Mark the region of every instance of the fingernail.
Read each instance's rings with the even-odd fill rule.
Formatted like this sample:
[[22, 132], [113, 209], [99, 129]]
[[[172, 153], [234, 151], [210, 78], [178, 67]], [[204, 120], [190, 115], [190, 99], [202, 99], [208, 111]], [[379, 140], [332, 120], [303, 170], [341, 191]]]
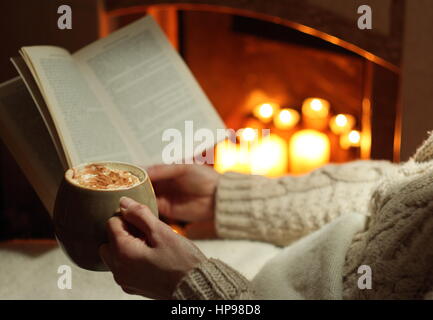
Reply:
[[136, 202], [132, 199], [124, 196], [120, 198], [120, 208], [122, 211], [126, 210], [129, 206], [135, 203]]

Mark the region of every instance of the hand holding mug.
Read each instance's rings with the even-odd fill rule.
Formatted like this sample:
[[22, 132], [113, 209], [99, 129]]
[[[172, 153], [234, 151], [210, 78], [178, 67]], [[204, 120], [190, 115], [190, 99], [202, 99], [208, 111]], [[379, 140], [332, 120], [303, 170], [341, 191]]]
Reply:
[[100, 248], [100, 254], [105, 263], [113, 273], [114, 278], [124, 291], [130, 294], [136, 294], [155, 299], [170, 299], [177, 284], [185, 274], [206, 259], [205, 255], [197, 248], [193, 242], [175, 232], [166, 224], [154, 216], [148, 207], [123, 196], [120, 203], [121, 209], [121, 215], [109, 219], [107, 224], [108, 244], [103, 244]]
[[[107, 267], [101, 260], [98, 250], [100, 245], [107, 241], [106, 228], [106, 223], [109, 218], [118, 213], [119, 209], [119, 199], [123, 196], [127, 196], [147, 205], [156, 218], [158, 214], [156, 201], [152, 185], [145, 170], [130, 164], [115, 162], [99, 162], [101, 163], [84, 164], [68, 170], [65, 175], [57, 194], [53, 220], [57, 239], [62, 248], [72, 261], [82, 268], [97, 271], [106, 271]], [[92, 169], [94, 167], [104, 171], [99, 175], [91, 174], [86, 171], [88, 167]], [[83, 178], [92, 177], [89, 181], [79, 179], [78, 172], [84, 172]], [[130, 183], [129, 179], [132, 175], [138, 179], [137, 183]], [[113, 184], [117, 179], [112, 179], [113, 175], [118, 178], [119, 185]], [[116, 176], [115, 172], [121, 172], [127, 175]]]

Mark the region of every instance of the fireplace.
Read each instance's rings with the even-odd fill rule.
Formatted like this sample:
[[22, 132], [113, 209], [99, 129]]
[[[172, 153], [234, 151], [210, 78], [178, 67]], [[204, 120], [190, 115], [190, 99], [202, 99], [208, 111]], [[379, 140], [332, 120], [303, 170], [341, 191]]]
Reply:
[[[379, 159], [398, 160], [399, 149], [398, 68], [399, 51], [394, 42], [400, 31], [395, 29], [391, 40], [375, 39], [376, 43], [366, 40], [372, 36], [360, 33], [343, 31], [347, 24], [332, 17], [324, 10], [292, 1], [290, 15], [298, 14], [296, 21], [312, 20], [313, 24], [321, 26], [327, 32], [333, 31], [355, 42], [363, 43], [368, 49], [378, 49], [384, 59], [315, 29], [308, 28], [290, 20], [279, 19], [262, 13], [276, 5], [280, 15], [285, 15], [281, 1], [270, 1], [268, 6], [263, 7], [256, 0], [243, 5], [235, 1], [193, 1], [189, 4], [178, 4], [174, 1], [152, 1], [155, 5], [145, 6], [139, 1], [122, 2], [107, 0], [101, 23], [101, 32], [106, 34], [147, 13], [154, 16], [187, 63], [228, 127], [236, 130], [269, 128], [275, 137], [284, 139], [287, 145], [281, 154], [288, 155], [287, 164], [281, 164], [283, 169], [271, 171], [271, 176], [292, 173], [302, 173], [328, 162], [344, 162], [357, 159]], [[315, 165], [299, 170], [296, 165], [297, 158], [294, 146], [290, 146], [293, 134], [304, 130], [319, 129], [305, 141], [316, 141], [321, 144], [319, 132], [325, 135], [322, 145], [329, 156], [322, 154]], [[237, 146], [216, 149], [218, 160], [224, 162], [224, 153], [229, 164], [215, 167], [220, 171], [231, 170], [251, 173], [251, 163], [233, 160], [237, 157], [245, 159], [245, 154], [239, 151]], [[311, 123], [304, 111], [308, 101], [323, 101], [328, 109], [325, 122], [318, 126]], [[274, 106], [272, 119], [261, 119], [255, 110], [262, 105]], [[278, 125], [278, 117], [301, 116], [294, 126]], [[392, 1], [392, 9], [397, 20], [402, 9], [401, 1]], [[319, 13], [330, 21], [330, 25], [311, 16]], [[348, 130], [335, 129], [335, 123], [345, 124]], [[378, 46], [379, 40], [384, 45]]]
[[[280, 0], [256, 1], [187, 1], [145, 1], [125, 1], [107, 0], [99, 2], [99, 35], [103, 36], [146, 14], [152, 14], [184, 59], [223, 119], [226, 125], [239, 133], [235, 143], [219, 144], [216, 148], [216, 169], [222, 172], [229, 170], [275, 176], [286, 174], [301, 174], [330, 162], [340, 163], [358, 159], [384, 159], [397, 161], [399, 152], [399, 70], [401, 55], [401, 27], [404, 1], [390, 0], [391, 12], [389, 36], [356, 30], [355, 26], [311, 1]], [[4, 189], [3, 228], [0, 232], [1, 238], [28, 237], [53, 237], [47, 214], [11, 158], [7, 156], [2, 161], [3, 172], [14, 169], [19, 178], [16, 182], [6, 181], [8, 187]], [[250, 146], [246, 154], [240, 147], [242, 141], [257, 137], [261, 139]], [[268, 161], [270, 153], [276, 156], [263, 171], [254, 167], [254, 163]], [[265, 139], [260, 135], [262, 129], [270, 129], [271, 136]], [[305, 154], [305, 145], [314, 145], [310, 153]]]
[[[353, 129], [352, 136], [363, 129], [362, 117], [365, 112], [362, 105], [367, 65], [366, 60], [345, 49], [292, 28], [270, 22], [237, 15], [224, 13], [196, 11], [182, 11], [180, 17], [180, 22], [185, 40], [180, 43], [181, 52], [194, 74], [217, 109], [228, 127], [237, 130], [246, 130], [239, 136], [240, 140], [253, 129], [270, 129], [275, 150], [269, 152], [266, 158], [255, 159], [253, 154], [249, 163], [240, 158], [239, 163], [230, 165], [230, 161], [236, 151], [228, 151], [221, 146], [217, 150], [216, 166], [220, 171], [233, 170], [249, 173], [261, 170], [254, 170], [254, 163], [264, 166], [267, 160], [270, 166], [265, 174], [275, 176], [290, 173], [303, 173], [328, 162], [343, 162], [361, 158], [361, 147], [356, 140], [353, 147], [344, 146], [344, 137], [333, 133], [329, 124], [337, 117], [340, 123], [351, 118], [343, 135], [349, 135]], [[296, 149], [296, 136], [318, 144], [318, 148], [323, 148], [322, 153], [312, 154], [311, 167], [301, 168], [297, 164], [300, 156]], [[368, 141], [364, 141], [362, 158], [369, 158], [370, 148]], [[209, 33], [213, 35], [212, 40], [208, 38]], [[272, 155], [277, 158], [268, 160]], [[314, 107], [321, 109], [314, 112]], [[258, 150], [257, 156], [263, 153]], [[229, 154], [224, 158], [224, 152]]]

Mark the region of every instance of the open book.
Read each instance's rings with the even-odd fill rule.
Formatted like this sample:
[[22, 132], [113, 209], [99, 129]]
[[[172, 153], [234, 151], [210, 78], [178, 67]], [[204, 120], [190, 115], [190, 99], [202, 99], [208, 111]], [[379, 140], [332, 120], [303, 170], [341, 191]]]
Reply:
[[[72, 54], [62, 48], [50, 46], [23, 47], [20, 51], [21, 56], [11, 59], [21, 76], [0, 85], [0, 136], [8, 147], [51, 215], [56, 193], [65, 170], [79, 164], [96, 161], [121, 161], [145, 166], [162, 163], [162, 152], [167, 143], [161, 138], [165, 129], [172, 128], [184, 133], [186, 120], [192, 120], [195, 129], [207, 128], [216, 134], [217, 129], [224, 128], [222, 121], [181, 58], [172, 47], [154, 20], [150, 16], [139, 20], [91, 44]], [[190, 148], [181, 155], [183, 159], [193, 158], [195, 152]], [[206, 142], [199, 145], [205, 150], [213, 146]]]

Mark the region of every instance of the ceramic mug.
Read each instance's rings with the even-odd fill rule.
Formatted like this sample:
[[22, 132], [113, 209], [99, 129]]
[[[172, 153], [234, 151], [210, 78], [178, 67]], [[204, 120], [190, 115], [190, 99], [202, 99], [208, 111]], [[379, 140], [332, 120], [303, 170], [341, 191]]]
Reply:
[[154, 215], [158, 218], [158, 213], [155, 195], [151, 182], [145, 170], [131, 164], [116, 162], [100, 162], [79, 165], [74, 169], [80, 169], [89, 164], [102, 165], [108, 168], [128, 171], [139, 178], [140, 183], [130, 188], [114, 190], [93, 189], [82, 186], [72, 180], [73, 174], [73, 169], [67, 170], [57, 193], [54, 209], [53, 220], [56, 237], [62, 249], [73, 262], [82, 268], [95, 271], [109, 271], [99, 256], [99, 247], [102, 243], [107, 242], [106, 227], [107, 220], [114, 215], [119, 213], [119, 200], [123, 195], [148, 206]]

